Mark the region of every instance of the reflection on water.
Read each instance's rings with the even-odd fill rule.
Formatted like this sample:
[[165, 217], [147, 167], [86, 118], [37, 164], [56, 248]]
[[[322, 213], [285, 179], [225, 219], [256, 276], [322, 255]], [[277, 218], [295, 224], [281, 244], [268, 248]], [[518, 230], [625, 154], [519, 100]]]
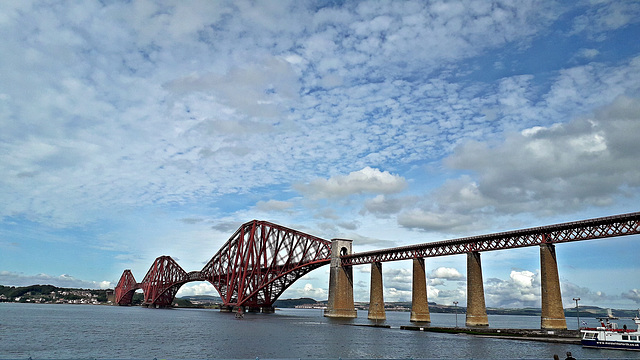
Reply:
[[[411, 325], [409, 313], [387, 312], [387, 321], [377, 321], [392, 327], [382, 328], [350, 325], [376, 323], [366, 319], [366, 312], [359, 312], [359, 318], [350, 320], [325, 318], [320, 310], [284, 309], [272, 314], [259, 314], [247, 313], [241, 321], [232, 314], [206, 309], [179, 309], [163, 310], [132, 307], [70, 305], [2, 304], [0, 306], [0, 358], [37, 359], [66, 358], [70, 359], [85, 358], [121, 359], [154, 358], [200, 359], [208, 358], [259, 359], [327, 359], [372, 358], [401, 359], [414, 358], [443, 359], [495, 359], [499, 358], [552, 359], [554, 354], [562, 355], [571, 350], [577, 359], [598, 358], [627, 358], [640, 359], [640, 353], [634, 352], [583, 349], [578, 345], [569, 345], [401, 330], [400, 325]], [[492, 328], [539, 328], [540, 317], [516, 316], [488, 316]], [[432, 326], [455, 326], [455, 314], [432, 314]], [[458, 324], [464, 324], [464, 314], [458, 314]], [[576, 319], [567, 318], [568, 325]]]

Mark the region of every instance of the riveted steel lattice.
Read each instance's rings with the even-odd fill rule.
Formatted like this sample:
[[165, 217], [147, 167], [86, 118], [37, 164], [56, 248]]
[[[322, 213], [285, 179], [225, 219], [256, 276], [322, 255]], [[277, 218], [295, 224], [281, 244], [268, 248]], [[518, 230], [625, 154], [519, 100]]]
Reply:
[[123, 271], [123, 273], [115, 289], [115, 302], [120, 305], [126, 305], [131, 304], [133, 296], [136, 290], [141, 288], [140, 284], [137, 283], [133, 275], [129, 269]]
[[214, 285], [226, 306], [244, 306], [269, 307], [295, 281], [309, 272], [330, 262], [331, 246], [329, 241], [278, 225], [263, 221], [255, 220], [242, 225], [204, 267], [201, 271], [186, 272], [170, 256], [162, 256], [157, 258], [141, 283], [136, 283], [130, 271], [125, 270], [116, 289], [116, 302], [121, 305], [130, 304], [135, 290], [141, 288], [144, 293], [144, 306], [167, 306], [171, 304], [178, 290], [184, 283], [192, 281], [208, 281]]
[[341, 257], [341, 262], [343, 266], [430, 257], [506, 249], [539, 245], [545, 243], [558, 243], [615, 237], [640, 234], [640, 211], [621, 215], [591, 219], [546, 226], [492, 234], [441, 241], [388, 249], [357, 253]]
[[265, 307], [270, 306], [295, 281], [309, 272], [330, 262], [331, 246], [329, 241], [264, 221], [253, 220], [241, 226], [231, 238], [205, 266], [201, 272], [218, 289], [225, 305]]
[[147, 305], [166, 306], [170, 306], [180, 286], [189, 281], [194, 281], [189, 279], [189, 274], [184, 270], [169, 256], [161, 256], [156, 259], [149, 270], [141, 283], [144, 294], [144, 299], [143, 304]]

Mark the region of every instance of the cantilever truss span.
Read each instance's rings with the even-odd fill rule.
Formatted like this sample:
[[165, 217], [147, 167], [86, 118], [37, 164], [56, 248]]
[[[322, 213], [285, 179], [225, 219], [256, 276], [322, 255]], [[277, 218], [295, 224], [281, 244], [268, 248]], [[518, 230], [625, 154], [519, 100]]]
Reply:
[[264, 221], [254, 220], [242, 225], [200, 271], [185, 272], [170, 256], [161, 256], [156, 259], [141, 283], [136, 282], [130, 270], [125, 270], [116, 288], [116, 302], [121, 305], [131, 304], [133, 294], [138, 288], [144, 291], [144, 304], [148, 306], [170, 306], [178, 290], [184, 283], [192, 281], [208, 281], [217, 289], [225, 306], [271, 307], [276, 299], [295, 281], [309, 272], [330, 262], [331, 242], [326, 240], [275, 224]]

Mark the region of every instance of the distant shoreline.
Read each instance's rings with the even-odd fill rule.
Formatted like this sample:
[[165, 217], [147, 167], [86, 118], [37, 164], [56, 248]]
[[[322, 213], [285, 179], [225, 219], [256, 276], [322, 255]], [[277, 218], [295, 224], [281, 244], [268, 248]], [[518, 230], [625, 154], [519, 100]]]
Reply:
[[[100, 305], [113, 304], [109, 297], [114, 293], [113, 289], [96, 289], [62, 288], [50, 285], [10, 286], [0, 285], [0, 302], [15, 303], [44, 303], [91, 304]], [[206, 308], [217, 308], [222, 302], [218, 296], [210, 295], [196, 295], [176, 298], [177, 307]], [[277, 308], [292, 308], [299, 307], [320, 308], [326, 306], [327, 300], [320, 301], [310, 298], [299, 298], [277, 300], [273, 306]], [[487, 315], [494, 315], [541, 316], [541, 308], [487, 308]], [[579, 307], [580, 317], [595, 318], [608, 316], [608, 309], [594, 306], [586, 306], [582, 305]], [[429, 310], [433, 313], [452, 313], [465, 314], [466, 307], [445, 305], [429, 302]], [[411, 302], [385, 302], [385, 311], [411, 311]], [[638, 314], [638, 310], [620, 309], [611, 309], [612, 316], [632, 318]], [[575, 307], [567, 307], [564, 316], [573, 317], [577, 315]], [[368, 302], [356, 302], [355, 307], [359, 310], [368, 310]]]

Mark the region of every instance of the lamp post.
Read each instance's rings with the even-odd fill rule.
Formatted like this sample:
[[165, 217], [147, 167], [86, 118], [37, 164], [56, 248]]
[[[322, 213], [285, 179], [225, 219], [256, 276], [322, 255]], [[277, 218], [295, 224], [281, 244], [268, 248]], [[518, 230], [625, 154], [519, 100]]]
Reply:
[[456, 329], [458, 326], [458, 322], [457, 309], [458, 301], [453, 301], [453, 303], [455, 307], [455, 311], [456, 325]]
[[579, 312], [579, 308], [578, 301], [581, 299], [578, 297], [572, 299], [576, 302], [576, 305], [577, 318], [578, 326], [578, 330], [580, 330], [580, 323]]

